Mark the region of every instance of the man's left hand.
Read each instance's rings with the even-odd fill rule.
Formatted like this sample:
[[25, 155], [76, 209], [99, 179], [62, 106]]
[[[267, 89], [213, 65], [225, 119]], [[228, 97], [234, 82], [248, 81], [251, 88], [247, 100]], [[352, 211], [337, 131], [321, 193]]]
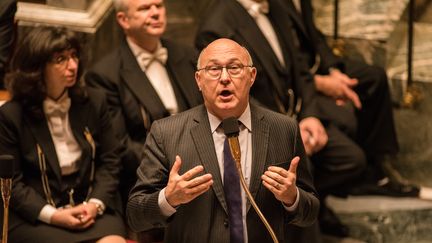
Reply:
[[287, 170], [281, 167], [275, 166], [270, 166], [266, 172], [262, 175], [262, 179], [263, 185], [273, 193], [277, 199], [284, 203], [288, 207], [292, 205], [295, 201], [297, 197], [296, 178], [296, 172], [297, 168], [300, 158], [297, 156], [292, 159], [289, 169]]

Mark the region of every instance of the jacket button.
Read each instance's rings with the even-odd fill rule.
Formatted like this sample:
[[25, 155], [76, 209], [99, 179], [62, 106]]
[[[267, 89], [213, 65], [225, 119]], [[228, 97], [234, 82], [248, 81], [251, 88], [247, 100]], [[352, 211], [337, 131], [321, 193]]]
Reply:
[[228, 219], [225, 219], [223, 223], [226, 228], [229, 226], [229, 222]]

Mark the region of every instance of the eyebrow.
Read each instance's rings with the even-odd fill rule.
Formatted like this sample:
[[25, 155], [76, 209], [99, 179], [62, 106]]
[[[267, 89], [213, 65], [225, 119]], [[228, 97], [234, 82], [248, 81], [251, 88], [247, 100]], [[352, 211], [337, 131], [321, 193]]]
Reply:
[[[241, 60], [237, 58], [233, 58], [229, 59], [227, 63], [232, 63], [237, 61], [241, 63]], [[214, 63], [218, 63], [221, 61], [217, 59], [210, 59], [207, 63], [213, 62]]]

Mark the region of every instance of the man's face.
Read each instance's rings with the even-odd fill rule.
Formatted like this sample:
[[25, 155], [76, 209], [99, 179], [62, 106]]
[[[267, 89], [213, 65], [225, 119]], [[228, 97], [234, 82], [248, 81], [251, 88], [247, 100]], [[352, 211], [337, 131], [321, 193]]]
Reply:
[[[211, 43], [202, 52], [199, 65], [200, 70], [195, 73], [195, 78], [204, 98], [204, 102], [209, 112], [221, 119], [224, 119], [231, 116], [239, 117], [245, 110], [249, 101], [249, 91], [255, 79], [256, 71], [255, 67], [248, 67], [250, 63], [249, 57], [245, 49], [232, 40], [226, 39], [220, 39]], [[218, 71], [223, 66], [219, 77]]]
[[166, 28], [166, 11], [165, 6], [163, 0], [128, 0], [124, 2], [128, 4], [128, 9], [124, 12], [117, 13], [117, 17], [122, 28], [125, 29], [128, 34], [137, 39], [152, 37], [160, 37], [164, 32]]

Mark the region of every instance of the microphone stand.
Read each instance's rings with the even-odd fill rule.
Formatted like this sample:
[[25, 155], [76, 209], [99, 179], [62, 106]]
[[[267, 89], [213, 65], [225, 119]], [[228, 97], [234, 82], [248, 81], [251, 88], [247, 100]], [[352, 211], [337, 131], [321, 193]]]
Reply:
[[9, 202], [11, 197], [12, 185], [12, 180], [14, 172], [14, 157], [11, 155], [0, 155], [0, 186], [3, 203], [3, 221], [2, 242], [7, 243], [8, 239], [8, 226], [9, 206]]
[[274, 243], [279, 243], [279, 242], [273, 230], [268, 222], [265, 217], [260, 210], [252, 196], [246, 184], [241, 167], [241, 154], [239, 142], [237, 138], [238, 137], [228, 137], [228, 141], [232, 157], [233, 157], [236, 163], [237, 172], [238, 172], [240, 179], [241, 184], [251, 204], [263, 223], [266, 227], [272, 238]]
[[268, 222], [258, 207], [247, 186], [245, 181], [241, 167], [241, 153], [240, 146], [238, 138], [239, 132], [238, 120], [234, 117], [230, 117], [223, 120], [222, 123], [225, 135], [227, 136], [231, 154], [235, 162], [241, 185], [245, 192], [251, 204], [263, 223], [266, 227], [272, 238], [274, 243], [279, 243], [279, 242], [273, 230]]
[[7, 243], [8, 239], [8, 222], [9, 206], [9, 202], [11, 195], [12, 181], [13, 180], [9, 178], [7, 179], [1, 178], [1, 191], [3, 202], [3, 213], [4, 211], [3, 218], [3, 226], [2, 241], [3, 243]]

